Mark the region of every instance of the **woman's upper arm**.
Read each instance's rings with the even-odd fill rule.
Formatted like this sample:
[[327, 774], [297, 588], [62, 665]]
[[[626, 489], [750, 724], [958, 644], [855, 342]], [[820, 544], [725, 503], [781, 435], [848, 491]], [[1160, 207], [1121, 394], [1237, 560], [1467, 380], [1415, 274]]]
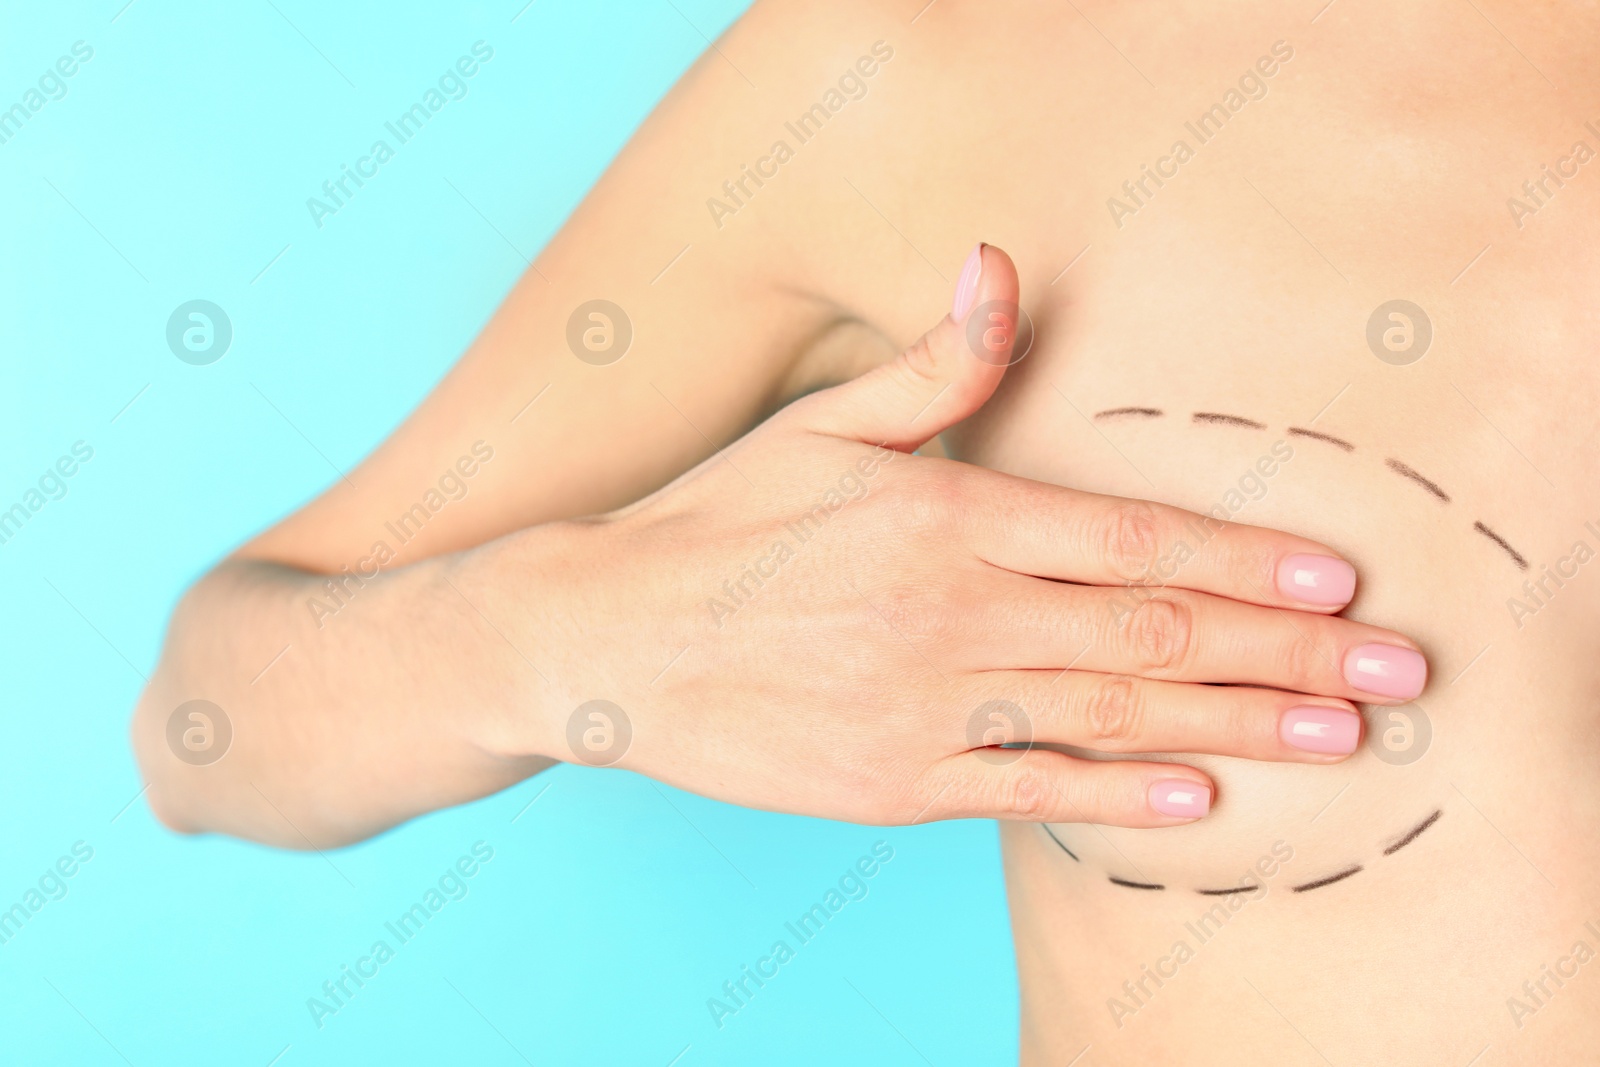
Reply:
[[[766, 195], [766, 211], [747, 211], [719, 227], [706, 202], [723, 185], [726, 160], [771, 138], [774, 91], [756, 95], [714, 49], [706, 53], [663, 100], [515, 286], [465, 354], [407, 420], [343, 480], [239, 550], [239, 555], [325, 572], [364, 569], [382, 544], [386, 562], [404, 563], [469, 547], [527, 525], [611, 509], [644, 495], [727, 443], [784, 399], [802, 354], [842, 316], [825, 302], [807, 297], [780, 249], [821, 220], [807, 217], [803, 181]], [[624, 334], [632, 332], [625, 352], [613, 362]], [[621, 311], [585, 306], [603, 300]]]

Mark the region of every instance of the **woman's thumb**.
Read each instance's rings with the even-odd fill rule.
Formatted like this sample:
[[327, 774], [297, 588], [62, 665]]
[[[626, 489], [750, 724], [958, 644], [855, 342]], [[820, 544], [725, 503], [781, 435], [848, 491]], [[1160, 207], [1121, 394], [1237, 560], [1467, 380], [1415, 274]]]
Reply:
[[952, 312], [895, 359], [853, 380], [809, 397], [806, 424], [814, 431], [911, 452], [978, 409], [992, 395], [1009, 363], [1018, 324], [1018, 279], [1010, 258], [997, 247], [980, 244], [968, 256], [955, 289]]

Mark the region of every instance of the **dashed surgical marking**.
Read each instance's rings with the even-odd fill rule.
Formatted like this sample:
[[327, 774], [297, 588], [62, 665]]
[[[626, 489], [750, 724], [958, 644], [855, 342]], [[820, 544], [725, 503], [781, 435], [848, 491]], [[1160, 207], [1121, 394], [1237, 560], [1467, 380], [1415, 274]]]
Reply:
[[[1389, 469], [1414, 482], [1443, 503], [1452, 503], [1452, 498], [1440, 486], [1400, 460], [1389, 458], [1385, 461]], [[1192, 419], [1195, 423], [1233, 426], [1261, 430], [1268, 429], [1266, 424], [1240, 416], [1211, 412], [1193, 412]], [[1497, 544], [1520, 570], [1529, 570], [1528, 560], [1503, 538], [1480, 521], [1475, 521], [1473, 529]], [[1334, 446], [1348, 453], [1355, 452], [1355, 444], [1335, 436], [1301, 427], [1287, 427], [1288, 435], [1317, 440]], [[1160, 409], [1141, 407], [1123, 407], [1100, 412], [1093, 418], [1098, 419], [1126, 416], [1160, 417], [1164, 414]]]
[[1289, 427], [1287, 433], [1292, 436], [1298, 436], [1318, 440], [1335, 446], [1348, 453], [1355, 451], [1355, 446], [1351, 443], [1332, 435], [1308, 429], [1296, 427]]
[[1164, 413], [1159, 409], [1144, 407], [1122, 407], [1099, 412], [1093, 416], [1095, 420], [1133, 416], [1151, 418], [1162, 417]]
[[1520, 569], [1527, 570], [1529, 566], [1528, 561], [1503, 538], [1480, 521], [1475, 521], [1474, 528], [1477, 532], [1490, 539], [1506, 552]]
[[1364, 867], [1358, 864], [1332, 875], [1296, 886], [1291, 887], [1293, 892], [1298, 893], [1307, 891], [1336, 883], [1363, 871]]
[[[1419, 823], [1383, 849], [1382, 856], [1388, 856], [1407, 846], [1439, 820], [1443, 815], [1442, 809], [1436, 809]], [[1366, 869], [1362, 864], [1354, 864], [1349, 867], [1324, 877], [1290, 887], [1292, 892], [1300, 893], [1338, 883]], [[1265, 882], [1210, 889], [1200, 888], [1192, 890], [1201, 896], [1222, 897], [1247, 893], [1266, 892]], [[1168, 887], [1164, 884], [1135, 881], [1107, 874], [1110, 883], [1121, 887], [1149, 891], [1165, 891]], [[1054, 842], [1075, 861], [1081, 862], [1080, 857], [1065, 845], [1046, 824], [1040, 823], [1041, 827]]]
[[1451, 497], [1436, 484], [1406, 464], [1390, 457], [1385, 461], [1389, 468], [1398, 474], [1411, 480], [1425, 489], [1441, 501], [1447, 503], [1451, 502]]
[[1165, 890], [1165, 886], [1161, 884], [1143, 883], [1131, 881], [1119, 878], [1115, 876], [1109, 876], [1109, 880], [1112, 884], [1124, 887], [1145, 890]]
[[1048, 824], [1041, 823], [1040, 825], [1048, 836], [1068, 855], [1075, 861], [1081, 862], [1080, 858], [1057, 837], [1050, 829]]
[[1192, 421], [1199, 423], [1234, 426], [1258, 430], [1267, 430], [1266, 424], [1236, 415], [1208, 412], [1194, 412]]
[[1390, 855], [1409, 844], [1442, 817], [1442, 809], [1436, 809], [1432, 814], [1394, 843], [1384, 849], [1383, 855]]

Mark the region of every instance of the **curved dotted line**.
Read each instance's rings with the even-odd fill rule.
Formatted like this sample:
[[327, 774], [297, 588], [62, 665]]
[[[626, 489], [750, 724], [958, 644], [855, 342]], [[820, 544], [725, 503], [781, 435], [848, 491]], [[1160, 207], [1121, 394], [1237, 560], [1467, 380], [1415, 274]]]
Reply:
[[1237, 426], [1251, 429], [1262, 430], [1268, 429], [1266, 424], [1239, 416], [1219, 413], [1203, 412], [1194, 412], [1193, 417], [1194, 422]]
[[1110, 876], [1109, 880], [1113, 884], [1129, 888], [1145, 890], [1163, 890], [1167, 887], [1161, 884], [1142, 883], [1119, 878], [1115, 876]]
[[1362, 872], [1365, 868], [1358, 863], [1344, 870], [1307, 883], [1291, 887], [1293, 892], [1298, 893], [1330, 885]]
[[1528, 561], [1504, 539], [1480, 521], [1474, 523], [1475, 530], [1492, 540], [1507, 552], [1521, 569], [1527, 570], [1529, 566]]
[[1041, 823], [1040, 825], [1051, 839], [1069, 856], [1075, 861], [1080, 862], [1082, 860], [1051, 831], [1048, 824]]
[[1396, 473], [1416, 483], [1444, 503], [1451, 503], [1451, 497], [1435, 483], [1425, 477], [1405, 463], [1389, 457], [1386, 461], [1388, 468]]
[[1433, 825], [1442, 815], [1442, 809], [1435, 811], [1422, 822], [1394, 843], [1384, 849], [1384, 856], [1390, 855], [1409, 844], [1418, 836]]
[[[1388, 469], [1419, 486], [1442, 503], [1449, 504], [1453, 499], [1443, 488], [1404, 462], [1391, 457], [1384, 460]], [[1241, 416], [1223, 413], [1198, 411], [1191, 414], [1191, 421], [1198, 424], [1222, 425], [1257, 430], [1269, 429], [1267, 424]], [[1525, 571], [1529, 569], [1529, 561], [1503, 537], [1479, 520], [1475, 520], [1473, 530], [1501, 548], [1518, 568]], [[1121, 407], [1098, 412], [1092, 417], [1096, 420], [1131, 418], [1161, 418], [1166, 414], [1160, 409], [1145, 407]], [[1354, 444], [1332, 435], [1304, 428], [1287, 427], [1288, 434], [1326, 443], [1352, 454], [1357, 449]]]
[[[1443, 809], [1435, 809], [1432, 813], [1385, 848], [1382, 853], [1385, 858], [1410, 844], [1442, 818]], [[1348, 867], [1317, 879], [1290, 887], [1292, 892], [1299, 893], [1335, 884], [1367, 870], [1363, 864], [1353, 864]], [[1148, 891], [1163, 891], [1168, 887], [1163, 884], [1139, 882], [1107, 874], [1108, 881], [1115, 886]], [[1243, 885], [1216, 889], [1198, 888], [1193, 891], [1203, 896], [1225, 896], [1245, 892], [1253, 892], [1259, 889], [1260, 885]], [[1062, 850], [1076, 862], [1083, 862], [1046, 824], [1040, 823], [1041, 828]]]
[[1308, 429], [1296, 427], [1289, 427], [1287, 431], [1291, 436], [1300, 436], [1321, 441], [1332, 444], [1346, 452], [1353, 452], [1355, 447], [1352, 443], [1328, 434]]

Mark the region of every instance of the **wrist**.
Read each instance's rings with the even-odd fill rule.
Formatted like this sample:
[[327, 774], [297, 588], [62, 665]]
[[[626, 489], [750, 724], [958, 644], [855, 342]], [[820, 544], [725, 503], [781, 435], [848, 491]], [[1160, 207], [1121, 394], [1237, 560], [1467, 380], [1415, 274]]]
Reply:
[[540, 759], [563, 762], [571, 758], [566, 739], [567, 718], [584, 697], [591, 670], [584, 652], [585, 626], [579, 593], [584, 574], [593, 574], [592, 548], [602, 524], [559, 521], [527, 528], [443, 560], [438, 576], [441, 598], [455, 603], [465, 639], [481, 645], [488, 685], [472, 688], [491, 695], [481, 706], [465, 708], [464, 734], [482, 752], [498, 760]]

